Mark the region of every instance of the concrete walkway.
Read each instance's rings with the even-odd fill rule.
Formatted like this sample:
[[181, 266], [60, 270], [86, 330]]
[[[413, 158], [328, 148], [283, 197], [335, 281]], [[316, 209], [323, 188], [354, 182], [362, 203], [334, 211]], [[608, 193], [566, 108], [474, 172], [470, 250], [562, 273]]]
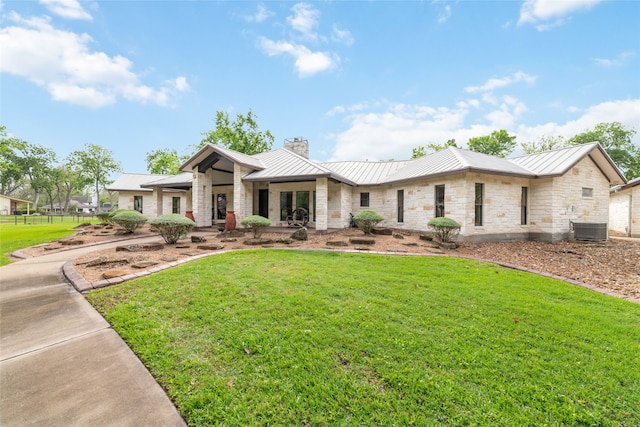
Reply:
[[184, 426], [185, 423], [170, 400], [145, 367], [112, 328], [75, 289], [62, 278], [61, 267], [65, 262], [87, 252], [122, 244], [118, 242], [109, 244], [55, 253], [20, 261], [0, 268], [0, 426], [6, 427], [35, 425], [60, 426]]

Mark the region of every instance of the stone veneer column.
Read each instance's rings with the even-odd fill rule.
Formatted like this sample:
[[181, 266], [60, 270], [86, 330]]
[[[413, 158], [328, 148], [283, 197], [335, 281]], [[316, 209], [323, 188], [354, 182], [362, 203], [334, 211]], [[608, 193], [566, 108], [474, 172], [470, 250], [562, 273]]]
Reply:
[[242, 177], [253, 170], [242, 166], [238, 164], [234, 164], [234, 179], [233, 202], [233, 210], [235, 214], [238, 225], [241, 219], [253, 214], [253, 182], [246, 183], [242, 182]]
[[205, 173], [200, 173], [196, 171], [193, 172], [192, 199], [193, 214], [197, 227], [208, 227], [212, 225], [212, 180], [211, 169]]
[[315, 208], [316, 212], [316, 230], [321, 231], [326, 231], [328, 228], [328, 178], [316, 178], [316, 198], [315, 202], [316, 204]]
[[150, 219], [152, 219], [162, 215], [163, 213], [163, 193], [162, 188], [158, 187], [153, 187], [153, 198], [155, 206], [155, 209], [153, 213], [152, 211], [153, 218]]

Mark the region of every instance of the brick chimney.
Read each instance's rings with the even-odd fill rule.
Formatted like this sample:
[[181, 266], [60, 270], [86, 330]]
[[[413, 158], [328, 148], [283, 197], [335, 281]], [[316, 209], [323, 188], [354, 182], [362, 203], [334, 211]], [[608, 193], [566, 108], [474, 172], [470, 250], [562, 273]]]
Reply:
[[285, 139], [284, 148], [301, 156], [307, 159], [309, 158], [309, 150], [308, 141], [304, 138], [300, 137], [296, 137], [291, 139]]

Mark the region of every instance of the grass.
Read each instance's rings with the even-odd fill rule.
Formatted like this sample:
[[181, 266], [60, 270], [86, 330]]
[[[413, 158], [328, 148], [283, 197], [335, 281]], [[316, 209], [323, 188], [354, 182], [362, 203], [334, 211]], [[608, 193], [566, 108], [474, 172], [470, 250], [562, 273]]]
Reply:
[[134, 350], [171, 397], [189, 425], [491, 425], [577, 425], [628, 426], [640, 424], [640, 306], [551, 279], [468, 260], [434, 257], [406, 257], [330, 252], [299, 252], [283, 250], [258, 250], [217, 255], [147, 277], [89, 293], [87, 297]]
[[5, 220], [0, 226], [0, 266], [9, 264], [10, 260], [7, 255], [17, 250], [43, 243], [54, 241], [70, 235], [74, 233], [73, 227], [77, 227], [80, 223], [76, 218], [68, 217], [63, 220], [56, 218], [53, 223], [46, 223], [46, 217], [37, 217], [39, 222], [29, 222], [24, 224], [21, 217], [17, 224], [13, 223], [13, 217], [1, 217], [0, 220]]

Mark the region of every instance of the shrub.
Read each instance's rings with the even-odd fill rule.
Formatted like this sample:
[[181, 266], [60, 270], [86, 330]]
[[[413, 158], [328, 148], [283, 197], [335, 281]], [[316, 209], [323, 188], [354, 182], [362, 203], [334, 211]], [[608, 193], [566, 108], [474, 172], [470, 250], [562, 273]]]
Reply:
[[428, 227], [434, 230], [436, 236], [441, 242], [445, 243], [449, 242], [453, 242], [458, 235], [461, 227], [461, 225], [453, 219], [445, 217], [437, 217], [431, 219], [428, 223]]
[[354, 216], [353, 219], [358, 228], [359, 228], [363, 231], [365, 235], [370, 235], [374, 226], [385, 219], [382, 215], [375, 211], [371, 210], [363, 210]]
[[195, 222], [185, 216], [178, 214], [165, 214], [153, 219], [150, 223], [151, 227], [151, 231], [156, 232], [162, 237], [167, 244], [174, 244], [181, 238], [186, 237], [188, 233], [192, 230], [195, 225]]
[[251, 229], [253, 233], [254, 238], [259, 238], [262, 233], [264, 228], [271, 225], [271, 221], [267, 218], [257, 215], [253, 215], [243, 218], [240, 222], [242, 225]]
[[114, 224], [115, 223], [113, 219], [113, 218], [118, 212], [122, 212], [124, 210], [120, 209], [114, 209], [109, 212], [108, 213], [108, 220], [110, 224]]
[[96, 217], [100, 220], [101, 224], [106, 225], [113, 223], [110, 215], [110, 212], [98, 212], [96, 215]]
[[139, 212], [134, 210], [119, 210], [113, 215], [112, 219], [114, 223], [122, 227], [129, 233], [133, 233], [139, 228], [147, 221], [147, 217], [146, 217]]

